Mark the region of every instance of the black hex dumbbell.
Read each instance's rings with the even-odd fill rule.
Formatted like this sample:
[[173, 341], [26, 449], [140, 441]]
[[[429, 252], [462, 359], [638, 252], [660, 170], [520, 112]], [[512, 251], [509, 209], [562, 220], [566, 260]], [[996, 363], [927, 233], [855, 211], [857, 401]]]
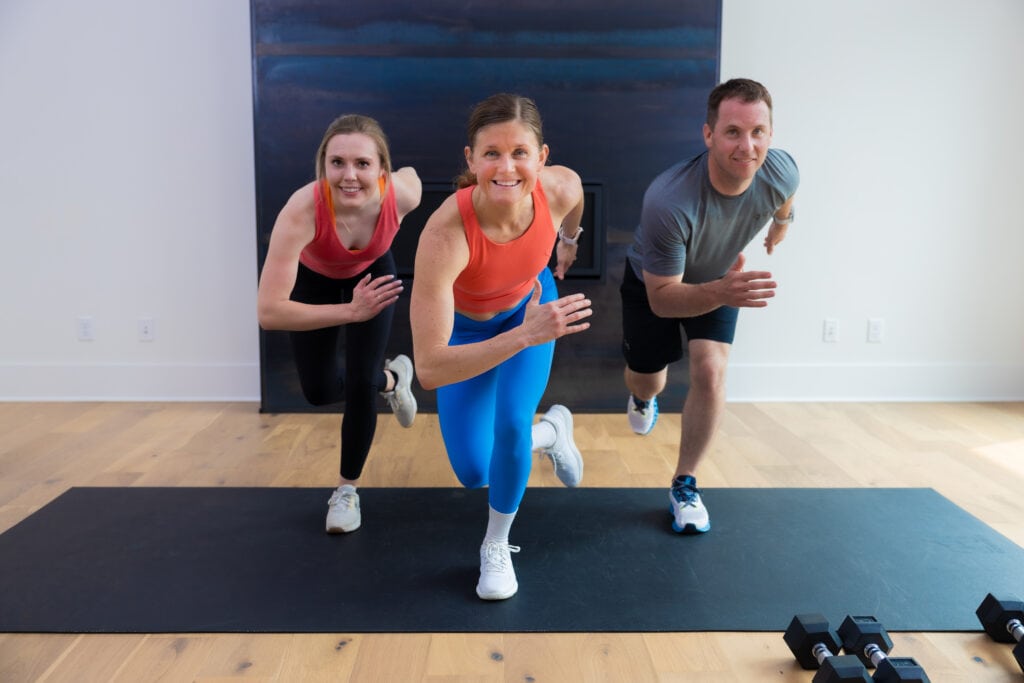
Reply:
[[795, 615], [784, 635], [784, 640], [802, 668], [818, 670], [812, 679], [813, 683], [837, 683], [860, 682], [870, 683], [870, 678], [867, 670], [857, 657], [850, 655], [840, 655], [840, 640], [823, 615], [815, 613]]
[[911, 657], [888, 657], [893, 644], [884, 626], [872, 616], [847, 616], [837, 631], [845, 652], [855, 656], [868, 668], [877, 668], [871, 680], [875, 683], [931, 683], [924, 669]]
[[1007, 643], [1018, 642], [1013, 650], [1013, 654], [1020, 668], [1024, 671], [1024, 602], [1013, 598], [1006, 598], [1000, 599], [989, 593], [976, 610], [976, 614], [985, 631], [994, 641]]

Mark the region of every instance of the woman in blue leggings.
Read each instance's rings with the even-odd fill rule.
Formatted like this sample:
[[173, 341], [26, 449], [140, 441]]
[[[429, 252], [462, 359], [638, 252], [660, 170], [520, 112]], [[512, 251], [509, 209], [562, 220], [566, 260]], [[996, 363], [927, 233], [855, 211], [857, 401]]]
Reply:
[[591, 303], [581, 293], [558, 298], [554, 277], [546, 265], [558, 241], [556, 275], [560, 280], [574, 260], [584, 206], [582, 184], [577, 174], [564, 166], [545, 166], [549, 151], [543, 140], [539, 113], [531, 99], [499, 93], [476, 105], [468, 123], [467, 170], [458, 181], [459, 189], [430, 217], [419, 240], [410, 310], [415, 358], [422, 386], [436, 390], [442, 434], [454, 472], [465, 487], [489, 486], [489, 518], [480, 552], [481, 570], [476, 592], [481, 599], [496, 600], [511, 597], [519, 588], [509, 553], [520, 550], [508, 543], [511, 526], [526, 488], [535, 448], [551, 457], [560, 480], [569, 487], [578, 485], [584, 465], [572, 437], [572, 414], [563, 406], [552, 406], [536, 425], [532, 422], [548, 381], [556, 338], [588, 329]]

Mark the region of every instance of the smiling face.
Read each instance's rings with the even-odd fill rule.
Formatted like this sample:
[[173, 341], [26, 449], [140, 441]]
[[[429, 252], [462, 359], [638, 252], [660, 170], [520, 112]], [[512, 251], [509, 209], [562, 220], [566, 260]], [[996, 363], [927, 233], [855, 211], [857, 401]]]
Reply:
[[519, 120], [510, 120], [485, 126], [478, 130], [473, 141], [473, 146], [464, 148], [468, 169], [475, 175], [483, 197], [490, 201], [501, 204], [513, 204], [530, 196], [534, 189], [541, 170], [547, 160], [548, 146], [540, 144], [536, 132]]
[[724, 195], [737, 195], [746, 190], [764, 161], [772, 139], [771, 113], [768, 105], [764, 101], [746, 102], [736, 98], [722, 100], [718, 110], [718, 117], [712, 130], [706, 123], [703, 129], [705, 143], [709, 151], [709, 172], [713, 187]]
[[360, 133], [337, 134], [328, 141], [325, 149], [324, 164], [324, 175], [331, 189], [334, 206], [358, 207], [368, 202], [380, 202], [380, 192], [378, 180], [386, 175], [381, 165], [376, 142], [368, 136]]

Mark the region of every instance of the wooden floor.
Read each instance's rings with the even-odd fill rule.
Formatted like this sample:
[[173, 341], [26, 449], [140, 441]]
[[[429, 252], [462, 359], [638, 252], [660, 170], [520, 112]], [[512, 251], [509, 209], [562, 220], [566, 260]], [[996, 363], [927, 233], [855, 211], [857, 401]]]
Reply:
[[[813, 673], [800, 670], [777, 633], [473, 634], [281, 634], [77, 635], [0, 634], [0, 681], [223, 681], [496, 682], [567, 683], [575, 681], [670, 682], [810, 681]], [[339, 417], [330, 415], [260, 415], [255, 404], [0, 403], [0, 531], [6, 530], [72, 486], [273, 486], [328, 487], [336, 484]], [[700, 478], [703, 487], [931, 487], [1024, 547], [1024, 404], [885, 404], [732, 403]], [[631, 434], [623, 415], [578, 415], [575, 436], [586, 460], [585, 486], [666, 487], [674, 464], [679, 434], [679, 416], [663, 413], [655, 431], [643, 438]], [[441, 445], [436, 416], [423, 414], [408, 431], [384, 414], [362, 486], [456, 486]], [[995, 645], [981, 633], [897, 633], [895, 654], [914, 657], [925, 666], [933, 682], [1022, 681], [1008, 645]], [[530, 486], [558, 486], [549, 466], [535, 468]]]

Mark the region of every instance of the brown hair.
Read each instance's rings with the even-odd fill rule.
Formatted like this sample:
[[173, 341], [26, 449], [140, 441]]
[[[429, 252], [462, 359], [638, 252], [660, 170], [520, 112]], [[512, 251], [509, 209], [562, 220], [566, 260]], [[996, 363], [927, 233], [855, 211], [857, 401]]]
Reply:
[[[511, 121], [520, 121], [536, 135], [539, 148], [543, 146], [542, 120], [538, 108], [533, 100], [524, 96], [506, 93], [498, 93], [487, 98], [474, 107], [467, 124], [467, 137], [470, 150], [474, 147], [477, 135], [485, 126]], [[467, 169], [455, 180], [456, 187], [463, 188], [477, 183], [475, 175]]]
[[318, 149], [315, 161], [316, 177], [319, 181], [325, 177], [325, 161], [326, 149], [329, 142], [335, 135], [358, 133], [363, 134], [371, 138], [376, 144], [381, 165], [387, 176], [391, 174], [391, 162], [387, 138], [380, 124], [374, 119], [370, 117], [356, 114], [348, 114], [337, 117], [327, 128]]
[[772, 103], [772, 98], [765, 86], [754, 80], [743, 78], [735, 78], [721, 83], [712, 90], [708, 98], [706, 123], [713, 131], [718, 119], [720, 103], [727, 99], [738, 99], [745, 103], [755, 103], [761, 101], [765, 102], [769, 111], [769, 119], [771, 123]]

